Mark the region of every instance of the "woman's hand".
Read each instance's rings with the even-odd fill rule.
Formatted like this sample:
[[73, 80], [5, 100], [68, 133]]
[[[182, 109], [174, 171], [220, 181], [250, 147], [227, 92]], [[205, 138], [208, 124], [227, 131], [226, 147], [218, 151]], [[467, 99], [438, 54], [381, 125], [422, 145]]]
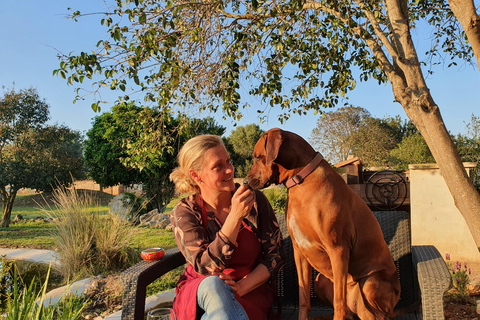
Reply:
[[213, 274], [218, 276], [221, 279], [228, 285], [232, 287], [233, 291], [240, 296], [242, 296], [262, 285], [264, 283], [270, 278], [270, 273], [265, 265], [260, 264], [249, 274], [248, 274], [241, 279], [237, 281], [233, 280], [231, 276], [222, 272], [214, 272]]
[[244, 219], [248, 215], [251, 210], [253, 206], [255, 201], [254, 192], [246, 185], [242, 184], [237, 190], [232, 197], [231, 203], [231, 207], [229, 215], [232, 215], [240, 221]]

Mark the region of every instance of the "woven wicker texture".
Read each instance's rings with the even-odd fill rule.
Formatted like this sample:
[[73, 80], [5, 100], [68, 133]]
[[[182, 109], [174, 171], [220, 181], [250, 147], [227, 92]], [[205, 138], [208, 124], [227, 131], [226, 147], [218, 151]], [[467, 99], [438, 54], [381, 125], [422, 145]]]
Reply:
[[[411, 309], [419, 305], [421, 298], [422, 310], [415, 311], [396, 317], [395, 320], [402, 320], [419, 319], [432, 320], [444, 319], [443, 310], [443, 295], [452, 282], [446, 265], [439, 253], [433, 246], [417, 246], [411, 247], [409, 214], [405, 212], [383, 211], [374, 213], [381, 227], [395, 263], [399, 274], [402, 292], [397, 308], [401, 310]], [[164, 274], [185, 263], [184, 258], [177, 248], [168, 250], [162, 260], [151, 262], [143, 261], [128, 269], [122, 273], [121, 278], [125, 288], [123, 301], [122, 320], [144, 320], [146, 286]], [[282, 319], [298, 319], [298, 283], [292, 245], [284, 215], [276, 215], [285, 241], [285, 248], [287, 260], [285, 266], [279, 274], [277, 280], [277, 288], [282, 310]], [[310, 317], [332, 314], [333, 310], [320, 304], [311, 290], [311, 299], [312, 309]], [[312, 284], [317, 273], [314, 269], [312, 275]]]

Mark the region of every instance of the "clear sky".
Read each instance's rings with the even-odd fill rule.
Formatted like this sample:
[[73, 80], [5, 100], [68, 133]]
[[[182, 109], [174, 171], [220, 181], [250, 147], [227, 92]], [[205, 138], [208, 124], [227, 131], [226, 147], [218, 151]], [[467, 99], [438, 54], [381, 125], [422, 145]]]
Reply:
[[[73, 129], [85, 132], [91, 128], [92, 119], [96, 114], [90, 109], [91, 99], [72, 104], [75, 96], [73, 87], [67, 85], [65, 80], [51, 74], [59, 65], [56, 52], [68, 53], [94, 50], [98, 40], [103, 39], [106, 30], [100, 24], [98, 16], [86, 17], [77, 22], [66, 19], [70, 7], [83, 13], [101, 11], [105, 8], [103, 0], [0, 0], [0, 85], [9, 89], [14, 86], [17, 90], [36, 86], [39, 93], [51, 106], [51, 123], [63, 124]], [[438, 67], [434, 75], [427, 78], [427, 84], [435, 101], [439, 106], [447, 129], [454, 134], [465, 133], [465, 123], [469, 123], [472, 113], [479, 117], [480, 75], [478, 69], [467, 65], [457, 69], [448, 69], [444, 67]], [[374, 82], [358, 84], [355, 92], [350, 95], [350, 101], [353, 105], [365, 108], [375, 117], [393, 116], [398, 115], [406, 119], [405, 113], [399, 104], [393, 102], [393, 96], [390, 85], [378, 85]], [[293, 116], [283, 125], [279, 124], [274, 116], [270, 116], [268, 123], [260, 124], [257, 117], [256, 108], [244, 110], [245, 117], [240, 121], [239, 126], [255, 123], [265, 130], [276, 126], [294, 132], [308, 139], [319, 116], [312, 113], [305, 116]], [[217, 122], [227, 128], [227, 136], [234, 128], [232, 119], [224, 120], [217, 116]], [[102, 98], [107, 100], [111, 103], [115, 102], [116, 94], [105, 90]], [[419, 34], [416, 43], [422, 45], [429, 44], [428, 35]], [[102, 108], [107, 111], [108, 106]]]

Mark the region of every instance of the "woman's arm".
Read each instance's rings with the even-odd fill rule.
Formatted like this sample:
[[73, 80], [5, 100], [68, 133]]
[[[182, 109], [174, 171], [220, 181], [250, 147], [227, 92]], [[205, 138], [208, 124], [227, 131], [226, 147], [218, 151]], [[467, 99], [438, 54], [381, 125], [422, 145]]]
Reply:
[[[207, 274], [224, 269], [237, 246], [230, 241], [227, 237], [217, 230], [210, 230], [210, 233], [215, 234], [214, 239], [210, 240], [208, 233], [202, 225], [201, 208], [197, 207], [192, 199], [182, 199], [177, 206], [173, 209], [171, 219], [172, 227], [177, 245], [189, 264], [193, 265], [195, 272], [202, 274]], [[209, 220], [209, 229], [216, 227], [213, 222]]]
[[257, 288], [269, 280], [270, 276], [270, 273], [265, 265], [259, 264], [253, 271], [238, 281], [236, 282], [232, 279], [230, 275], [226, 275], [222, 273], [217, 274], [226, 284], [230, 285], [235, 292], [240, 296], [242, 296]]

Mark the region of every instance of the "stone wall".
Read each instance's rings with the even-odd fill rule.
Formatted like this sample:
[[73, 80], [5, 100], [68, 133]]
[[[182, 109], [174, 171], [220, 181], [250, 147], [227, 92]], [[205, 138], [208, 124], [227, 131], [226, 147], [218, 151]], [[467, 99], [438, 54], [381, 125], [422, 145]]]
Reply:
[[[434, 245], [444, 257], [446, 253], [450, 253], [453, 259], [474, 262], [480, 262], [480, 254], [477, 249], [475, 243], [468, 227], [463, 217], [459, 211], [455, 206], [453, 198], [449, 191], [437, 165], [435, 164], [418, 164], [409, 166], [410, 172], [410, 193], [411, 215], [412, 241], [412, 245]], [[476, 166], [476, 163], [463, 163], [468, 173]]]

